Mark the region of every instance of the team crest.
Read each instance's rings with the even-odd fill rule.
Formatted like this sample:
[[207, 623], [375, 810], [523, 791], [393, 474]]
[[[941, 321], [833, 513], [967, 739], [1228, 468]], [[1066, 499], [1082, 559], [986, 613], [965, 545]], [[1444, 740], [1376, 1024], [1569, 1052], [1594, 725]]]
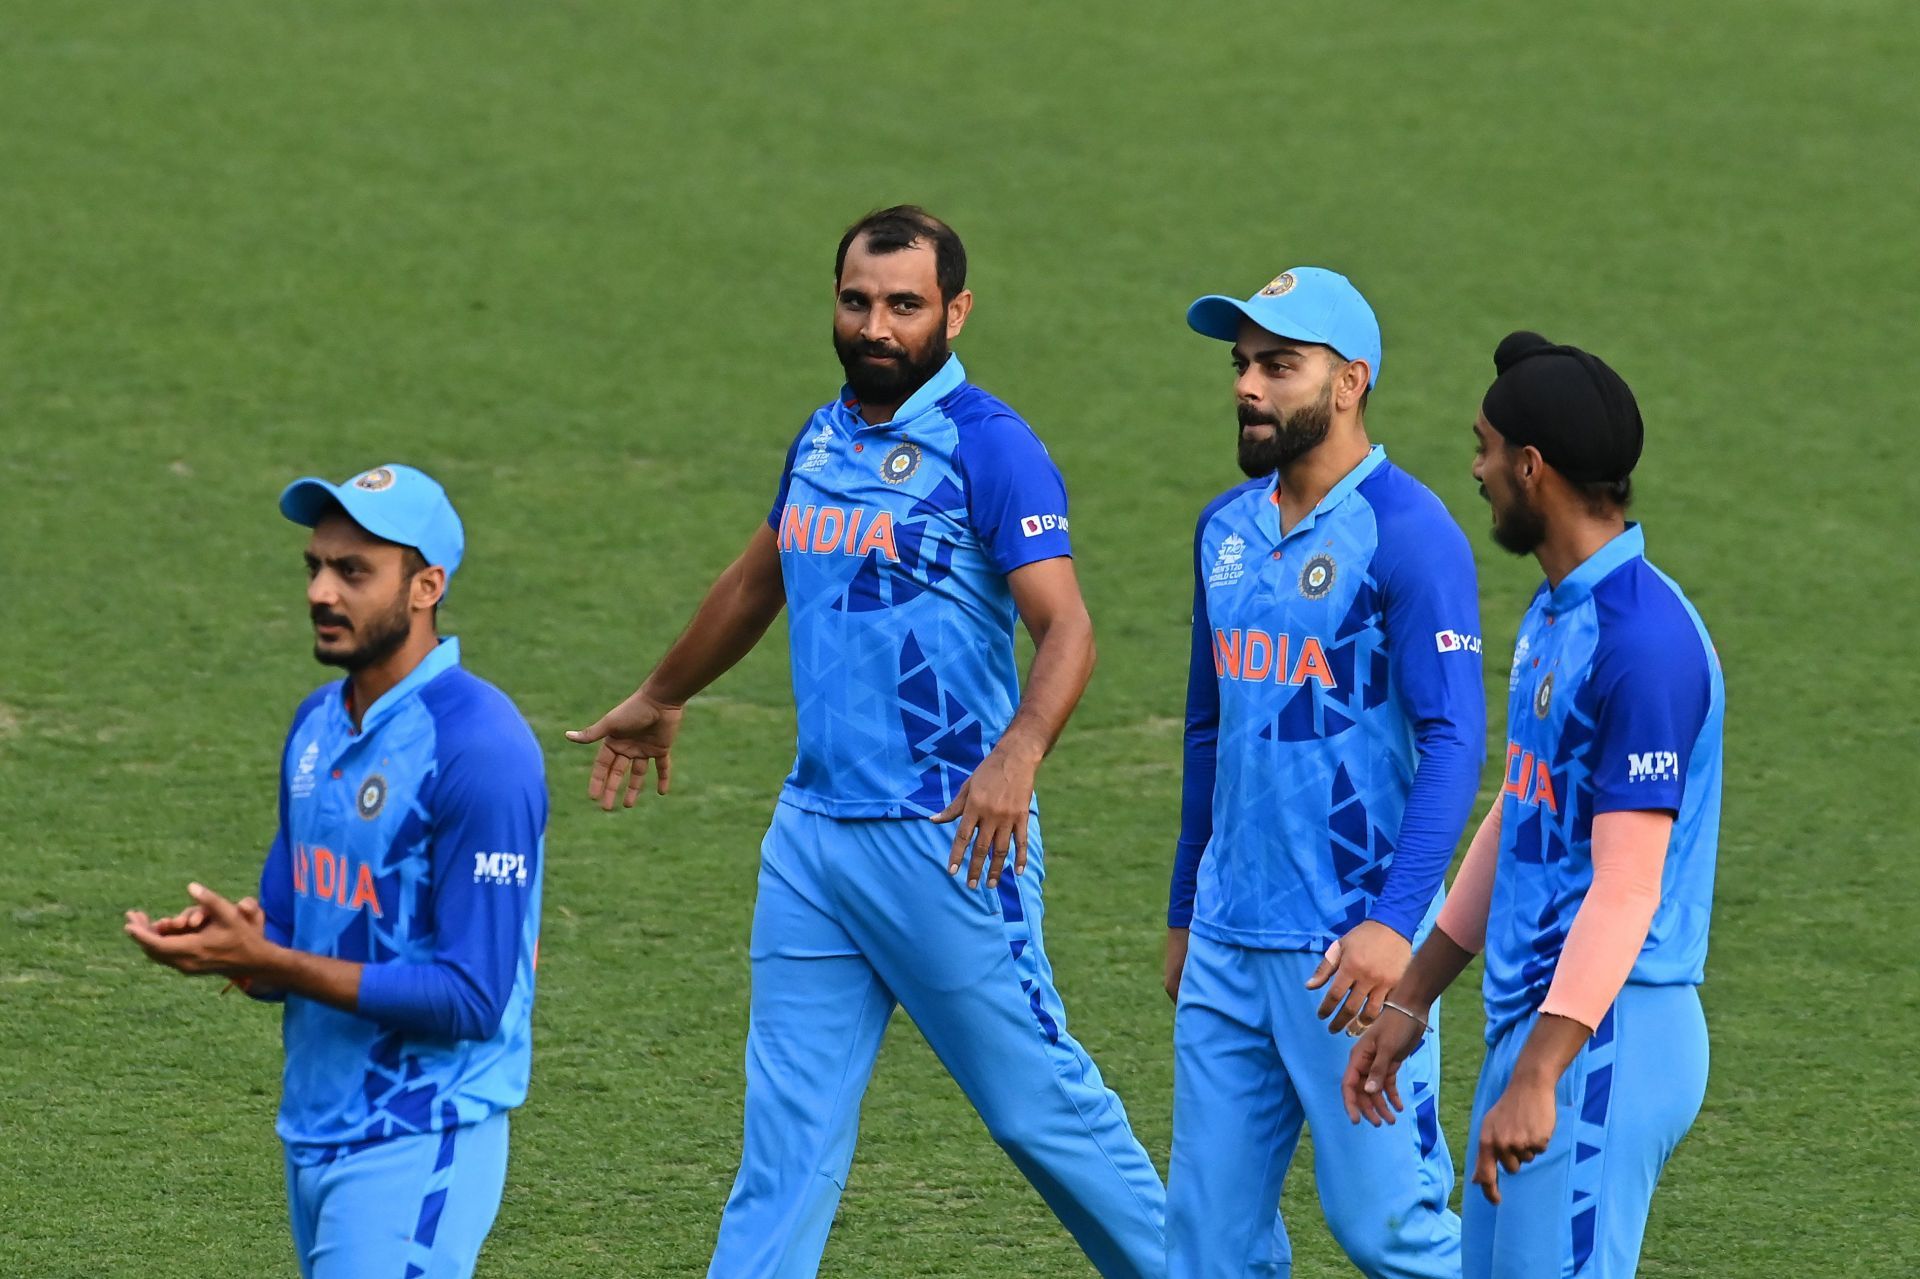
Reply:
[[1302, 571], [1299, 581], [1299, 590], [1304, 597], [1311, 600], [1323, 599], [1330, 591], [1336, 576], [1336, 565], [1331, 556], [1321, 552], [1308, 560]]
[[916, 473], [922, 457], [921, 448], [911, 443], [901, 443], [892, 449], [883, 459], [880, 470], [883, 481], [895, 485], [903, 483]]
[[1553, 674], [1550, 670], [1541, 680], [1537, 687], [1533, 702], [1534, 712], [1537, 718], [1544, 719], [1548, 716], [1552, 697]]
[[384, 778], [377, 774], [368, 776], [361, 784], [356, 795], [356, 810], [363, 819], [372, 820], [383, 810], [388, 788]]
[[379, 492], [391, 487], [395, 479], [393, 472], [385, 466], [366, 471], [352, 480], [353, 486], [371, 492]]
[[1259, 296], [1268, 297], [1276, 297], [1284, 295], [1292, 290], [1297, 283], [1296, 278], [1291, 271], [1286, 271], [1277, 276], [1259, 291]]

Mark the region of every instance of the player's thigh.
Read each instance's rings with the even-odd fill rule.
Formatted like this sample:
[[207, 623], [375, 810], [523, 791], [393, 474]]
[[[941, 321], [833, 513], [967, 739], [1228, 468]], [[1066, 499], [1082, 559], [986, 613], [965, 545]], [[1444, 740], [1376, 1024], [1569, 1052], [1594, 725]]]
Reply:
[[506, 1170], [508, 1119], [503, 1112], [477, 1124], [388, 1140], [341, 1156], [324, 1169], [311, 1251], [311, 1279], [361, 1279], [365, 1276], [408, 1273], [410, 1267], [430, 1279], [461, 1279], [472, 1272], [474, 1261], [498, 1211]]
[[[1541, 1279], [1576, 1273], [1591, 1253], [1595, 1218], [1592, 1212], [1602, 1162], [1591, 1147], [1581, 1141], [1580, 1108], [1587, 1091], [1591, 1063], [1584, 1051], [1564, 1072], [1556, 1088], [1556, 1118], [1553, 1136], [1547, 1150], [1514, 1173], [1498, 1170], [1499, 1205], [1488, 1204], [1481, 1186], [1468, 1185], [1463, 1216], [1463, 1279]], [[1480, 1126], [1487, 1110], [1498, 1101], [1510, 1081], [1512, 1069], [1533, 1022], [1531, 1018], [1508, 1031], [1490, 1051], [1475, 1100], [1469, 1147], [1469, 1161], [1477, 1161]]]

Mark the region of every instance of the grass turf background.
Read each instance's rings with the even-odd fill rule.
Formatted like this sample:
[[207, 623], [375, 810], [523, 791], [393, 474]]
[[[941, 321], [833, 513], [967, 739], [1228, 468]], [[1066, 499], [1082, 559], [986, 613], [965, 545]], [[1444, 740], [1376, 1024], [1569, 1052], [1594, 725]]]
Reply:
[[[967, 237], [979, 306], [960, 347], [974, 376], [1037, 424], [1072, 484], [1078, 562], [1101, 635], [1102, 671], [1041, 781], [1049, 812], [1051, 952], [1079, 1032], [1163, 1161], [1172, 1075], [1159, 927], [1176, 810], [1191, 518], [1233, 478], [1225, 353], [1184, 330], [1181, 308], [1201, 291], [1249, 292], [1287, 264], [1323, 261], [1351, 272], [1383, 316], [1387, 355], [1369, 426], [1476, 535], [1497, 742], [1506, 652], [1536, 573], [1492, 548], [1468, 474], [1470, 418], [1498, 336], [1523, 325], [1600, 350], [1634, 383], [1650, 428], [1638, 502], [1655, 560], [1689, 587], [1725, 657], [1731, 701], [1718, 911], [1706, 993], [1716, 1062], [1706, 1107], [1656, 1201], [1643, 1274], [1905, 1275], [1920, 1243], [1908, 1200], [1917, 1176], [1914, 771], [1920, 736], [1911, 375], [1920, 31], [1896, 2], [1375, 5], [1359, 11], [1127, 4], [656, 4], [83, 2], [0, 5], [0, 1238], [3, 1276], [291, 1274], [272, 1115], [279, 1049], [271, 1012], [147, 968], [117, 931], [121, 908], [171, 906], [191, 876], [237, 893], [257, 874], [286, 714], [311, 684], [295, 532], [271, 505], [286, 478], [408, 459], [444, 478], [469, 522], [469, 561], [443, 619], [475, 669], [514, 693], [546, 744], [554, 787], [534, 1096], [516, 1121], [511, 1182], [483, 1275], [699, 1275], [737, 1152], [749, 913], [757, 842], [791, 742], [783, 640], [771, 639], [689, 715], [673, 797], [611, 820], [584, 804], [585, 757], [559, 738], [628, 689], [764, 511], [785, 443], [838, 381], [826, 341], [830, 251], [851, 217], [897, 199], [928, 203]], [[1091, 1273], [903, 1021], [882, 1055], [826, 1273], [865, 1276]], [[1457, 1153], [1479, 1049], [1471, 989], [1452, 1002], [1445, 1120]], [[1318, 1221], [1304, 1164], [1288, 1189], [1301, 1275], [1349, 1272]]]

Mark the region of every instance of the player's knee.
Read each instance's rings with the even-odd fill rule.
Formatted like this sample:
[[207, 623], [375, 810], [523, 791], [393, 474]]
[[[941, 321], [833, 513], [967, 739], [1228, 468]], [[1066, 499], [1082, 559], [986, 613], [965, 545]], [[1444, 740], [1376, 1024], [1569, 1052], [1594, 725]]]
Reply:
[[1389, 1270], [1389, 1265], [1396, 1254], [1404, 1255], [1404, 1248], [1398, 1238], [1403, 1226], [1396, 1220], [1375, 1210], [1342, 1214], [1329, 1213], [1328, 1225], [1338, 1244], [1362, 1275], [1373, 1276], [1398, 1272]]
[[1044, 1143], [1044, 1126], [1030, 1108], [1015, 1106], [1006, 1106], [984, 1116], [991, 1138], [1019, 1165], [1026, 1166]]

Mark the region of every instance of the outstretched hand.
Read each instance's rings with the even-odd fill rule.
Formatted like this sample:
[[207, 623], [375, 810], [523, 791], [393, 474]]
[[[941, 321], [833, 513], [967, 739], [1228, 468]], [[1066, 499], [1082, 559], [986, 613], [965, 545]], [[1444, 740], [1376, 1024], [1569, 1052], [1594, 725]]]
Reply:
[[650, 764], [655, 774], [657, 794], [666, 795], [670, 789], [671, 749], [683, 715], [682, 707], [656, 701], [643, 689], [637, 691], [585, 729], [567, 731], [567, 740], [583, 744], [599, 743], [590, 778], [588, 798], [611, 812], [625, 783], [624, 807], [630, 808], [638, 801]]

